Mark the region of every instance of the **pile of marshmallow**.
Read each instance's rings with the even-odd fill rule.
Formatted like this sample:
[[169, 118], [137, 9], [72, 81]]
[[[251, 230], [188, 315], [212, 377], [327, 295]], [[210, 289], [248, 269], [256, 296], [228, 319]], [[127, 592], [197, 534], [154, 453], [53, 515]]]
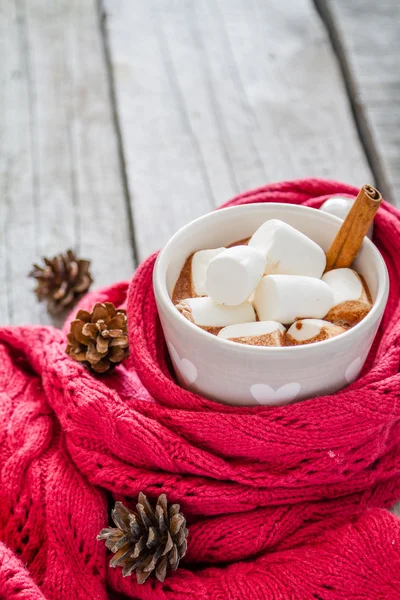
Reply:
[[335, 269], [324, 274], [326, 259], [323, 249], [305, 235], [286, 223], [272, 218], [260, 226], [246, 245], [236, 245], [231, 247], [201, 250], [192, 254], [191, 267], [191, 284], [192, 296], [179, 302], [177, 309], [193, 323], [225, 339], [246, 344], [264, 346], [286, 346], [313, 343], [339, 335], [358, 322], [368, 313], [371, 307], [370, 295], [359, 275], [350, 268]]

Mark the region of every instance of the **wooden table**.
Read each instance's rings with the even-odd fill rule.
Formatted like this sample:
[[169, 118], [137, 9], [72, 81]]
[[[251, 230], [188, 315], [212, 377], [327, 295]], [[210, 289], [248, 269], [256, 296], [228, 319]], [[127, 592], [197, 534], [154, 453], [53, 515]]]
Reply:
[[45, 323], [52, 322], [32, 293], [33, 283], [26, 276], [33, 262], [71, 247], [92, 260], [96, 287], [131, 277], [136, 264], [163, 244], [181, 225], [208, 211], [239, 192], [275, 180], [316, 176], [334, 178], [357, 185], [375, 181], [390, 201], [399, 203], [400, 92], [400, 5], [398, 0], [316, 0], [180, 0], [25, 0], [2, 0], [0, 7], [0, 324]]

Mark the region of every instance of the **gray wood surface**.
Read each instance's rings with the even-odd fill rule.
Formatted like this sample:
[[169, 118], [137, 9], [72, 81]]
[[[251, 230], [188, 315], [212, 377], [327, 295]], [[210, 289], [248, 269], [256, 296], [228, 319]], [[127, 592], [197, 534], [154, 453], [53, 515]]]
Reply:
[[122, 137], [139, 258], [143, 257], [163, 244], [177, 228], [238, 192], [270, 181], [314, 175], [335, 178], [360, 185], [372, 179], [358, 137], [340, 72], [325, 28], [311, 0], [291, 2], [256, 0], [182, 0], [160, 1], [105, 0], [105, 26], [114, 78], [116, 103]]
[[84, 257], [93, 258], [93, 270], [97, 287], [132, 275], [133, 266], [128, 213], [122, 185], [97, 6], [95, 0], [70, 0], [46, 1], [2, 0], [0, 11], [0, 197], [0, 323], [50, 322], [43, 305], [39, 307], [32, 292], [33, 282], [26, 277], [31, 265], [43, 255], [52, 255], [69, 247], [76, 248]]
[[362, 137], [380, 188], [388, 200], [400, 206], [400, 13], [400, 0], [315, 0], [330, 30], [343, 67], [350, 92], [354, 99], [354, 108]]

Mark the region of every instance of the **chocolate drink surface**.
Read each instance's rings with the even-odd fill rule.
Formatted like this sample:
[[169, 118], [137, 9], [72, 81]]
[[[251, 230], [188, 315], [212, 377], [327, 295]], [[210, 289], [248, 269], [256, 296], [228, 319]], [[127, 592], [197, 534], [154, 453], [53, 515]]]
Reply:
[[[260, 346], [294, 346], [320, 342], [342, 334], [362, 320], [368, 313], [372, 305], [371, 296], [364, 278], [351, 268], [338, 268], [323, 274], [326, 262], [325, 255], [317, 244], [287, 224], [277, 220], [270, 220], [263, 224], [252, 237], [235, 241], [226, 248], [211, 249], [195, 252], [187, 258], [173, 290], [172, 300], [178, 311], [191, 322], [209, 333], [236, 343]], [[265, 274], [260, 273], [260, 264]]]

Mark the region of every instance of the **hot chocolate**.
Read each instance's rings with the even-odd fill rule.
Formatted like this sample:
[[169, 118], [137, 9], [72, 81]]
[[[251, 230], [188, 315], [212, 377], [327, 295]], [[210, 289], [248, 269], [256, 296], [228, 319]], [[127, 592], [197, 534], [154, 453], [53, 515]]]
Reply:
[[227, 248], [222, 247], [197, 251], [187, 258], [174, 288], [172, 300], [181, 314], [193, 323], [210, 333], [237, 343], [261, 346], [289, 346], [315, 343], [341, 334], [364, 318], [372, 306], [371, 297], [365, 281], [357, 272], [349, 268], [333, 269], [323, 275], [326, 265], [326, 257], [322, 248], [305, 235], [289, 225], [276, 219], [271, 219], [260, 226], [251, 238], [235, 241]]

